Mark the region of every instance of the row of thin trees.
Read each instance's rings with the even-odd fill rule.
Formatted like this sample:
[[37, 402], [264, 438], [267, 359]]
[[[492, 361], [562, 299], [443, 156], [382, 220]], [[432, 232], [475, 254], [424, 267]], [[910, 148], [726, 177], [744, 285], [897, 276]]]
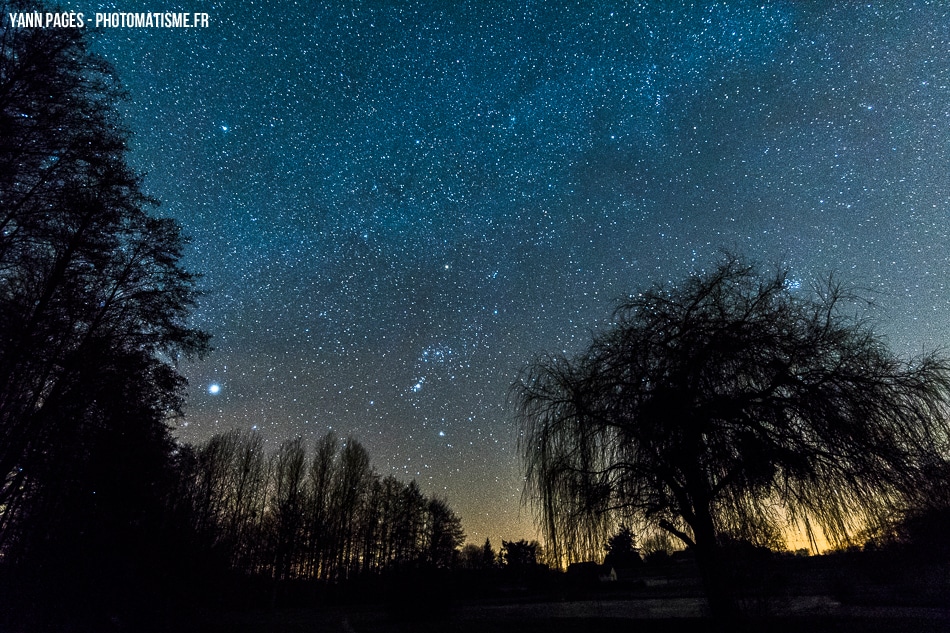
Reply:
[[179, 457], [182, 479], [176, 500], [177, 510], [190, 524], [189, 531], [238, 573], [282, 580], [298, 579], [343, 580], [362, 574], [413, 565], [447, 568], [454, 564], [464, 537], [460, 519], [443, 499], [426, 497], [414, 481], [406, 484], [391, 476], [382, 477], [372, 468], [367, 450], [356, 440], [339, 441], [332, 432], [321, 437], [310, 450], [302, 438], [287, 441], [269, 454], [259, 433], [235, 430], [215, 436], [194, 448], [184, 447]]

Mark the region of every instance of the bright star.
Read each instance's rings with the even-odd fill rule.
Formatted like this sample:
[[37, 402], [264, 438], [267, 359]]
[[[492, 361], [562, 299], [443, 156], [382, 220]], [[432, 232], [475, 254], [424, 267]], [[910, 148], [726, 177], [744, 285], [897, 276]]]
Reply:
[[221, 388], [220, 384], [216, 383], [210, 383], [207, 388], [207, 392], [212, 395], [216, 395], [220, 393]]

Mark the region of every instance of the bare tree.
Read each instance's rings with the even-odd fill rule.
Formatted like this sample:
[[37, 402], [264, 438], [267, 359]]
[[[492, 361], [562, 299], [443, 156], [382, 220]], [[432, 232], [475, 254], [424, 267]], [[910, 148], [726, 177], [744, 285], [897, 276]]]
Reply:
[[232, 552], [233, 563], [236, 568], [248, 571], [253, 568], [256, 550], [261, 546], [255, 540], [256, 533], [252, 530], [255, 517], [260, 516], [264, 510], [268, 476], [268, 469], [262, 437], [254, 431], [231, 430], [227, 433], [236, 435], [236, 450], [232, 468], [232, 481], [223, 529], [226, 541]]
[[310, 455], [301, 437], [283, 442], [269, 457], [264, 451], [262, 438], [255, 432], [233, 430], [213, 436], [197, 447], [183, 446], [179, 452], [179, 496], [168, 505], [187, 525], [198, 549], [212, 554], [215, 561], [241, 573], [274, 579], [274, 600], [283, 581], [306, 579], [328, 581], [344, 580], [358, 574], [377, 573], [391, 567], [425, 563], [444, 568], [454, 566], [464, 535], [460, 520], [445, 500], [426, 498], [415, 482], [405, 484], [390, 476], [382, 478], [373, 469], [366, 449], [351, 437], [341, 444], [332, 432], [318, 439]]
[[307, 534], [310, 575], [314, 577], [327, 578], [330, 555], [331, 520], [330, 511], [331, 494], [333, 486], [333, 480], [336, 475], [335, 458], [338, 448], [338, 442], [335, 434], [329, 432], [317, 442], [308, 474], [309, 484], [309, 494], [306, 511]]
[[852, 535], [916, 494], [928, 468], [946, 458], [950, 364], [933, 353], [906, 361], [896, 357], [866, 323], [842, 309], [853, 297], [832, 281], [810, 294], [791, 287], [786, 269], [769, 274], [737, 257], [729, 257], [712, 272], [690, 277], [677, 287], [657, 288], [636, 295], [618, 308], [615, 326], [596, 337], [588, 350], [576, 357], [545, 356], [526, 369], [512, 390], [523, 431], [520, 445], [526, 476], [526, 494], [536, 505], [544, 532], [558, 559], [601, 548], [609, 527], [629, 517], [670, 533], [695, 551], [712, 612], [718, 616], [730, 614], [735, 606], [721, 571], [718, 543], [723, 535], [743, 538], [783, 530], [789, 521], [803, 527], [813, 540], [818, 530], [833, 543], [847, 542]]
[[197, 468], [195, 474], [196, 478], [191, 496], [194, 507], [194, 528], [199, 535], [207, 535], [210, 545], [220, 535], [219, 524], [224, 518], [231, 486], [232, 466], [236, 456], [238, 436], [234, 431], [213, 436], [199, 446], [196, 451]]
[[356, 554], [359, 547], [359, 521], [364, 502], [373, 474], [370, 464], [369, 454], [361, 444], [353, 438], [348, 438], [340, 452], [338, 476], [333, 492], [333, 515], [335, 522], [337, 566], [336, 573], [342, 578], [348, 578], [351, 572], [358, 571]]
[[381, 499], [379, 545], [381, 561], [381, 566], [387, 566], [396, 560], [399, 554], [398, 549], [399, 545], [398, 540], [400, 518], [403, 506], [401, 499], [401, 495], [406, 486], [390, 474], [381, 480]]
[[300, 533], [303, 521], [306, 452], [302, 438], [298, 437], [284, 442], [273, 456], [271, 513], [274, 527], [272, 536], [274, 540], [274, 579], [282, 580], [296, 576], [294, 566], [300, 547]]

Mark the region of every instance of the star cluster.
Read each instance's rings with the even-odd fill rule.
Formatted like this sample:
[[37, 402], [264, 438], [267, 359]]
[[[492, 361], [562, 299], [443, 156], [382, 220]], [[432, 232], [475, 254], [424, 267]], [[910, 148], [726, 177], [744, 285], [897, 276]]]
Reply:
[[[331, 430], [365, 443], [379, 471], [417, 480], [428, 493], [447, 496], [474, 542], [534, 536], [529, 512], [521, 509], [517, 435], [505, 398], [520, 368], [540, 352], [578, 351], [606, 321], [617, 298], [644, 286], [672, 281], [715, 261], [722, 248], [789, 266], [802, 287], [833, 270], [877, 299], [872, 313], [897, 349], [909, 353], [950, 343], [950, 12], [942, 2], [816, 3], [778, 2], [425, 2], [195, 2], [182, 9], [210, 13], [208, 29], [105, 29], [91, 35], [95, 48], [114, 63], [131, 96], [123, 108], [133, 135], [131, 161], [145, 175], [145, 188], [192, 238], [186, 265], [203, 276], [204, 297], [194, 323], [214, 335], [215, 353], [184, 369], [192, 386], [181, 437], [192, 442], [232, 427], [255, 428], [273, 445], [298, 434], [310, 439]], [[150, 10], [140, 0], [127, 0], [114, 10]]]

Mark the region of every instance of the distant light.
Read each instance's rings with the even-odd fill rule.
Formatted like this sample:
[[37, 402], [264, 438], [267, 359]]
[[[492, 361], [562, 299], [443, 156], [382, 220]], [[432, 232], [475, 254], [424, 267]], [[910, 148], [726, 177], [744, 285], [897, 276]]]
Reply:
[[216, 395], [220, 393], [221, 388], [220, 384], [216, 383], [211, 383], [207, 388], [207, 392], [211, 395]]

